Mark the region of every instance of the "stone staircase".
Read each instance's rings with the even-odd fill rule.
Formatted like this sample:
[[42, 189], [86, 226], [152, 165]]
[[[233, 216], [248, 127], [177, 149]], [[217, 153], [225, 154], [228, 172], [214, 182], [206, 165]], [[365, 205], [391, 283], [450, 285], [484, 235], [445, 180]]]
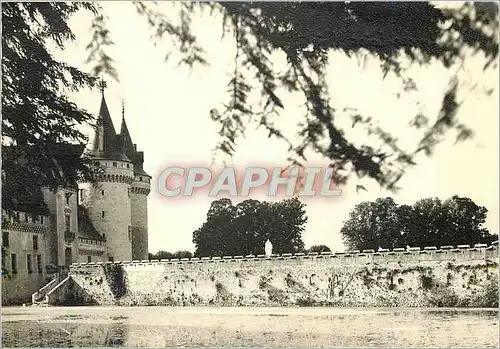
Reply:
[[32, 295], [32, 306], [48, 306], [47, 294], [51, 291], [63, 281], [68, 275], [69, 270], [65, 268], [60, 270], [59, 271], [52, 280], [43, 287], [33, 294]]

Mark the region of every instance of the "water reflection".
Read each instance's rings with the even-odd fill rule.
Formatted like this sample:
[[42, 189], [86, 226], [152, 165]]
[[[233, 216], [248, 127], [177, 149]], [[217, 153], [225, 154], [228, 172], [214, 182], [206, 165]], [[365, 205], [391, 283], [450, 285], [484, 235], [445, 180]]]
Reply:
[[14, 322], [4, 322], [2, 325], [2, 341], [3, 347], [64, 347], [68, 348], [73, 347], [121, 347], [126, 345], [128, 330], [128, 326], [122, 322], [110, 324], [89, 324], [67, 323], [45, 323], [37, 321], [18, 321]]
[[106, 334], [106, 338], [105, 342], [103, 346], [108, 347], [117, 347], [124, 346], [125, 344], [128, 332], [128, 327], [122, 322], [111, 324], [108, 329]]
[[212, 347], [424, 347], [498, 347], [498, 311], [478, 310], [391, 310], [379, 311], [347, 310], [333, 315], [323, 311], [303, 310], [305, 312], [280, 310], [263, 314], [261, 310], [224, 313], [213, 311], [174, 310], [166, 308], [113, 308], [97, 310], [90, 308], [73, 310], [73, 314], [60, 315], [65, 309], [59, 308], [59, 313], [51, 315], [51, 310], [41, 311], [36, 315], [24, 314], [25, 318], [37, 318], [33, 320], [14, 321], [12, 313], [7, 315], [2, 325], [2, 341], [4, 347]]

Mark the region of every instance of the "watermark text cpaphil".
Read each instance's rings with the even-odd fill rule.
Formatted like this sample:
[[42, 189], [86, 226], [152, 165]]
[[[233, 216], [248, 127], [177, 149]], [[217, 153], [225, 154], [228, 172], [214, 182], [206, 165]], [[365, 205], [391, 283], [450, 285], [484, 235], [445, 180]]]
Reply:
[[318, 196], [325, 197], [340, 196], [342, 192], [334, 183], [334, 168], [292, 166], [286, 168], [278, 167], [260, 167], [256, 166], [243, 168], [227, 167], [220, 169], [205, 167], [186, 167], [176, 166], [164, 169], [158, 176], [157, 187], [159, 194], [167, 198], [180, 197], [189, 197], [203, 193], [212, 197], [225, 196], [234, 197], [241, 196], [245, 197], [257, 192], [273, 197], [311, 197]]

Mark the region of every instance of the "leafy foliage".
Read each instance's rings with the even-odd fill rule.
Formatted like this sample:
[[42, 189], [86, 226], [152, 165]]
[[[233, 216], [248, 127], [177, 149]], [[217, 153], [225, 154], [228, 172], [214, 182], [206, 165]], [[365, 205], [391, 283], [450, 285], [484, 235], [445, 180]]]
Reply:
[[331, 252], [331, 250], [328, 246], [324, 245], [312, 245], [308, 250], [308, 252], [315, 252], [321, 254], [319, 253], [326, 252]]
[[106, 280], [107, 283], [115, 299], [119, 299], [120, 297], [124, 296], [127, 290], [126, 285], [126, 279], [124, 271], [123, 266], [119, 264], [104, 264], [103, 268]]
[[68, 18], [77, 11], [86, 10], [96, 13], [97, 7], [88, 3], [48, 3], [10, 2], [2, 5], [2, 144], [4, 147], [2, 153], [2, 207], [7, 210], [27, 211], [36, 214], [46, 214], [46, 209], [40, 187], [45, 186], [54, 189], [59, 186], [74, 182], [77, 178], [93, 179], [90, 161], [75, 153], [74, 145], [85, 144], [86, 138], [75, 126], [93, 121], [92, 115], [80, 108], [68, 99], [67, 93], [94, 84], [95, 79], [76, 68], [55, 60], [49, 49], [49, 44], [64, 49], [65, 42], [76, 39], [67, 24]]
[[[276, 136], [289, 144], [290, 162], [303, 163], [309, 150], [325, 155], [336, 169], [337, 183], [344, 183], [351, 172], [372, 178], [386, 188], [393, 189], [407, 168], [415, 164], [415, 156], [421, 152], [429, 155], [450, 129], [456, 129], [459, 141], [470, 137], [471, 131], [456, 118], [458, 81], [452, 80], [449, 91], [444, 95], [442, 109], [433, 124], [429, 116], [418, 115], [410, 123], [422, 131], [422, 138], [413, 151], [402, 150], [395, 137], [379, 127], [374, 119], [349, 108], [354, 125], [366, 127], [367, 134], [381, 139], [384, 146], [356, 145], [348, 139], [337, 121], [341, 113], [331, 106], [325, 74], [330, 52], [339, 51], [359, 59], [367, 56], [378, 57], [385, 73], [400, 76], [403, 93], [417, 88], [407, 72], [413, 64], [426, 65], [438, 61], [445, 67], [459, 67], [471, 51], [484, 58], [485, 68], [493, 66], [498, 54], [498, 7], [496, 3], [465, 3], [461, 9], [440, 9], [428, 3], [392, 2], [370, 3], [348, 2], [291, 2], [287, 3], [255, 2], [250, 3], [236, 2], [205, 3], [179, 2], [169, 4], [132, 2], [139, 14], [147, 20], [157, 41], [168, 37], [182, 55], [181, 64], [209, 64], [190, 27], [193, 17], [207, 9], [222, 16], [224, 34], [233, 36], [236, 49], [234, 72], [228, 84], [228, 101], [221, 109], [214, 108], [209, 115], [221, 126], [218, 150], [231, 155], [238, 140], [252, 120], [267, 129], [270, 136]], [[64, 48], [65, 44], [75, 38], [68, 25], [69, 16], [79, 11], [90, 11], [94, 16], [88, 62], [95, 62], [94, 75], [106, 73], [118, 78], [112, 58], [105, 50], [113, 44], [102, 8], [93, 3], [83, 2], [9, 2], [2, 5], [2, 145], [14, 145], [10, 158], [2, 154], [3, 169], [2, 178], [2, 207], [8, 210], [29, 210], [38, 215], [46, 212], [39, 186], [58, 187], [77, 177], [93, 178], [88, 160], [78, 158], [62, 163], [58, 152], [52, 151], [56, 144], [85, 144], [85, 139], [75, 125], [92, 122], [92, 116], [67, 99], [67, 92], [95, 84], [95, 78], [76, 68], [55, 60], [48, 47]], [[287, 139], [274, 124], [274, 119], [285, 107], [280, 96], [288, 92], [301, 93], [306, 101], [306, 112], [296, 139]], [[276, 71], [272, 57], [275, 52], [284, 53], [288, 63], [286, 71]], [[177, 6], [179, 23], [167, 18], [163, 6]], [[260, 92], [262, 105], [249, 105], [249, 95], [255, 92]]]
[[149, 253], [149, 260], [173, 259], [189, 258], [193, 258], [193, 254], [189, 251], [178, 251], [174, 253], [172, 253], [165, 251], [160, 250], [156, 253]]
[[372, 202], [364, 202], [357, 205], [350, 213], [349, 218], [344, 224], [341, 230], [344, 242], [349, 249], [368, 249], [404, 247], [408, 245], [417, 247], [467, 244], [472, 245], [479, 243], [490, 243], [498, 239], [498, 235], [492, 235], [483, 227], [487, 214], [487, 209], [474, 203], [471, 199], [455, 196], [443, 201], [437, 198], [428, 198], [419, 200], [413, 206], [396, 204], [392, 198], [382, 198]]
[[207, 215], [207, 219], [203, 225], [193, 233], [193, 241], [196, 247], [195, 256], [202, 256], [264, 254], [264, 242], [268, 239], [273, 243], [273, 253], [299, 252], [303, 250], [304, 246], [301, 236], [307, 219], [304, 209], [305, 205], [295, 198], [273, 203], [254, 200], [245, 200], [234, 207], [229, 199], [222, 199], [213, 201]]
[[[457, 131], [457, 140], [464, 140], [472, 135], [472, 131], [455, 117], [458, 109], [457, 94], [459, 83], [457, 76], [451, 78], [449, 88], [443, 96], [441, 110], [432, 123], [432, 116], [419, 114], [408, 123], [421, 131], [422, 137], [413, 150], [408, 151], [401, 148], [396, 137], [381, 128], [371, 116], [361, 114], [354, 108], [340, 112], [331, 106], [325, 67], [330, 63], [329, 52], [340, 51], [353, 58], [375, 57], [379, 60], [385, 75], [392, 74], [400, 78], [402, 94], [418, 88], [408, 72], [414, 64], [424, 66], [438, 62], [446, 68], [459, 68], [466, 58], [473, 54], [484, 59], [485, 69], [494, 65], [498, 54], [497, 21], [498, 5], [493, 3], [467, 3], [458, 8], [439, 8], [427, 2], [265, 2], [175, 3], [166, 8], [160, 3], [133, 2], [139, 14], [145, 18], [152, 29], [155, 43], [169, 37], [173, 45], [182, 55], [181, 63], [191, 66], [197, 64], [208, 65], [204, 49], [199, 45], [190, 25], [194, 17], [208, 10], [213, 14], [221, 15], [224, 36], [232, 35], [235, 44], [234, 71], [228, 83], [228, 100], [222, 108], [215, 108], [210, 111], [211, 118], [220, 125], [221, 138], [217, 149], [229, 155], [233, 154], [238, 139], [243, 136], [249, 123], [255, 122], [269, 131], [269, 135], [282, 139], [289, 145], [290, 161], [299, 165], [307, 161], [306, 153], [311, 150], [325, 156], [337, 170], [337, 183], [344, 183], [352, 171], [361, 177], [368, 176], [385, 188], [394, 189], [407, 168], [415, 164], [415, 157], [422, 152], [429, 156], [449, 130]], [[296, 139], [289, 139], [274, 125], [274, 120], [285, 107], [280, 96], [286, 93], [301, 93], [305, 100], [306, 112]], [[349, 112], [355, 126], [364, 127], [371, 145], [356, 145], [348, 139], [337, 121], [340, 116]], [[277, 71], [272, 57], [275, 52], [285, 53], [288, 65], [284, 71]], [[249, 102], [252, 93], [260, 94], [261, 105], [254, 105]], [[176, 22], [165, 15], [174, 11], [173, 7], [177, 7], [180, 21]], [[99, 71], [104, 71], [108, 63], [96, 61]], [[379, 148], [373, 145], [379, 141], [383, 144]]]

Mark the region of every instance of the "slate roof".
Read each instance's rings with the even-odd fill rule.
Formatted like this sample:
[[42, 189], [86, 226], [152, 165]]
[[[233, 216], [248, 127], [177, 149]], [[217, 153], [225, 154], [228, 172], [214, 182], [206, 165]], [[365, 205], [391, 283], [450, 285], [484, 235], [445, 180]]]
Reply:
[[107, 241], [97, 231], [92, 223], [89, 215], [87, 210], [84, 206], [78, 205], [78, 237], [80, 238], [99, 241]]
[[92, 155], [99, 157], [122, 161], [127, 161], [133, 163], [134, 174], [151, 177], [143, 170], [144, 157], [144, 153], [136, 151], [136, 144], [133, 143], [125, 120], [124, 111], [122, 111], [122, 122], [119, 135], [116, 133], [105, 98], [104, 93], [103, 92], [102, 96], [98, 119], [98, 125], [102, 125], [103, 150], [99, 150], [99, 141], [101, 128], [97, 127], [95, 132], [90, 150]]

